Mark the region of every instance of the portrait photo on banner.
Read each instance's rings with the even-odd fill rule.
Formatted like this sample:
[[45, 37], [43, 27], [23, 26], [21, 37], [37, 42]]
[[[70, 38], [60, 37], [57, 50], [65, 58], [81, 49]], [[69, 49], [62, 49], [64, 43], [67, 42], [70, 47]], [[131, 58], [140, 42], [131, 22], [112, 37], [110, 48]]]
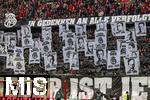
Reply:
[[135, 24], [135, 30], [136, 36], [146, 36], [147, 34], [146, 35], [147, 31], [146, 26], [146, 22], [135, 22], [134, 26]]
[[21, 26], [22, 42], [22, 46], [24, 49], [27, 48], [31, 48], [33, 43], [31, 29], [31, 27], [27, 25], [23, 25], [25, 26]]
[[111, 27], [112, 35], [115, 36], [125, 36], [126, 30], [126, 23], [124, 22], [113, 22], [115, 23], [111, 23]]
[[106, 62], [106, 49], [104, 48], [105, 49], [99, 48], [95, 48], [94, 53], [94, 64], [97, 65], [101, 65], [106, 64], [107, 60]]
[[95, 47], [98, 48], [107, 48], [107, 32], [103, 31], [95, 31]]
[[121, 57], [125, 57], [126, 55], [126, 43], [124, 39], [117, 39], [117, 50], [120, 51], [120, 55]]
[[14, 61], [14, 67], [15, 65], [14, 69], [14, 73], [17, 74], [25, 74], [25, 65], [24, 60], [20, 61]]
[[87, 39], [87, 42], [85, 44], [85, 56], [94, 56], [94, 53], [95, 43], [94, 39]]
[[85, 24], [81, 25], [77, 25], [76, 23], [75, 28], [76, 37], [77, 36], [81, 36], [86, 35], [86, 25]]
[[55, 70], [57, 67], [57, 53], [55, 52], [50, 52], [46, 55], [44, 55], [44, 61], [45, 69], [46, 71], [51, 70]]
[[78, 53], [76, 52], [71, 52], [69, 60], [70, 70], [79, 70], [79, 60]]
[[126, 45], [126, 58], [137, 58], [137, 50], [138, 52], [137, 47], [137, 43], [135, 42], [127, 42]]
[[135, 31], [132, 27], [132, 29], [128, 29], [126, 32], [125, 37], [125, 41], [128, 42], [132, 41], [137, 42], [136, 39]]
[[137, 57], [135, 58], [124, 58], [124, 63], [126, 75], [138, 75], [139, 73], [140, 63], [139, 58], [138, 54], [139, 56], [139, 52], [137, 52]]
[[96, 24], [96, 31], [107, 31], [107, 23], [105, 22], [100, 22]]
[[49, 41], [47, 40], [51, 41], [52, 39], [52, 31], [51, 33], [52, 28], [50, 27], [42, 27], [42, 40], [45, 41]]
[[4, 42], [0, 42], [0, 56], [7, 56], [7, 44]]
[[107, 69], [119, 69], [120, 67], [120, 51], [118, 50], [109, 50], [107, 56]]
[[85, 46], [87, 38], [86, 36], [76, 36], [76, 42], [77, 50], [78, 52], [85, 51]]
[[64, 34], [67, 32], [65, 31], [69, 31], [69, 25], [67, 24], [63, 24], [59, 25], [59, 37], [64, 37]]
[[8, 52], [7, 56], [6, 67], [7, 68], [14, 69], [14, 53], [12, 52]]
[[72, 52], [75, 52], [75, 50], [76, 49], [72, 48], [63, 47], [63, 57], [64, 63], [69, 63], [70, 56]]

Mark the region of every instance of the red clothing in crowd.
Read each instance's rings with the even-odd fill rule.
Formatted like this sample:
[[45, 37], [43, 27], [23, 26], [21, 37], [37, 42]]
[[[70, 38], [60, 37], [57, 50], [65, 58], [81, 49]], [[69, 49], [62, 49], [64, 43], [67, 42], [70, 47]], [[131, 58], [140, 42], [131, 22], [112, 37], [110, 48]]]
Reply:
[[75, 10], [75, 6], [72, 4], [70, 4], [68, 8], [68, 9], [70, 12], [74, 12]]

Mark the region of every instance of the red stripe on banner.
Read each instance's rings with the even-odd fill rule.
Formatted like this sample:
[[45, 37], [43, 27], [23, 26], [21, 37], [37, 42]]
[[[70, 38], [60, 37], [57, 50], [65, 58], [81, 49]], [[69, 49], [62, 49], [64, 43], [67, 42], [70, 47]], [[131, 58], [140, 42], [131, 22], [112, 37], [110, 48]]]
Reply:
[[67, 87], [66, 80], [64, 80], [64, 100], [67, 100], [67, 92], [66, 94]]

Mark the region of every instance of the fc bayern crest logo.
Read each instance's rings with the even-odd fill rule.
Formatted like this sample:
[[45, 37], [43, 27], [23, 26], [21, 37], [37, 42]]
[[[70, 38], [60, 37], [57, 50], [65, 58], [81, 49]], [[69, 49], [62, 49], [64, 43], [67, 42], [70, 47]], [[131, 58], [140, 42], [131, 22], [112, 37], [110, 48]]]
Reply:
[[6, 13], [5, 16], [6, 20], [5, 18], [4, 26], [8, 28], [10, 28], [16, 25], [17, 21], [15, 14], [11, 13]]

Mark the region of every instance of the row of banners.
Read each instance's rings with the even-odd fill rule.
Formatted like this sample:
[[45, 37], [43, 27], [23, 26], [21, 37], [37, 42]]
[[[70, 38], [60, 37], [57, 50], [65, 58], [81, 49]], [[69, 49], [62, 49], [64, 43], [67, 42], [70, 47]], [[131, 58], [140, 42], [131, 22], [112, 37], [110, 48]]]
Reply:
[[[75, 25], [75, 32], [73, 32], [69, 29], [69, 25], [67, 24], [61, 24], [59, 27], [59, 36], [65, 44], [62, 49], [63, 53], [63, 57], [64, 63], [69, 63], [70, 67], [70, 70], [79, 70], [79, 59], [78, 52], [85, 52], [85, 56], [90, 57], [88, 56], [94, 57], [94, 63], [96, 66], [103, 65], [107, 65], [107, 69], [119, 69], [120, 67], [121, 57], [123, 57], [126, 74], [127, 75], [138, 75], [139, 73], [140, 62], [139, 59], [139, 52], [137, 48], [137, 45], [136, 36], [146, 36], [147, 31], [146, 28], [146, 22], [135, 22], [135, 27], [131, 29], [126, 29], [126, 23], [124, 22], [112, 23], [111, 26], [112, 35], [116, 37], [123, 37], [123, 39], [118, 39], [117, 42], [117, 49], [115, 50], [107, 50], [107, 23], [103, 22], [96, 24], [95, 37], [95, 39], [89, 39], [87, 38], [86, 25]], [[32, 38], [31, 27], [27, 25], [23, 25], [25, 26], [21, 26], [21, 30], [18, 30], [17, 33], [18, 34], [11, 32], [4, 33], [2, 30], [0, 33], [0, 56], [6, 56], [7, 58], [6, 64], [6, 68], [9, 68], [14, 69], [15, 74], [25, 74], [25, 66], [24, 53], [24, 49], [29, 49], [29, 64], [37, 64], [41, 63], [41, 57], [44, 58], [44, 62], [45, 70], [50, 71], [48, 70], [53, 70], [57, 69], [57, 52], [53, 51], [52, 50], [52, 27], [42, 27], [42, 38]], [[16, 42], [21, 43], [21, 47], [16, 46]]]

